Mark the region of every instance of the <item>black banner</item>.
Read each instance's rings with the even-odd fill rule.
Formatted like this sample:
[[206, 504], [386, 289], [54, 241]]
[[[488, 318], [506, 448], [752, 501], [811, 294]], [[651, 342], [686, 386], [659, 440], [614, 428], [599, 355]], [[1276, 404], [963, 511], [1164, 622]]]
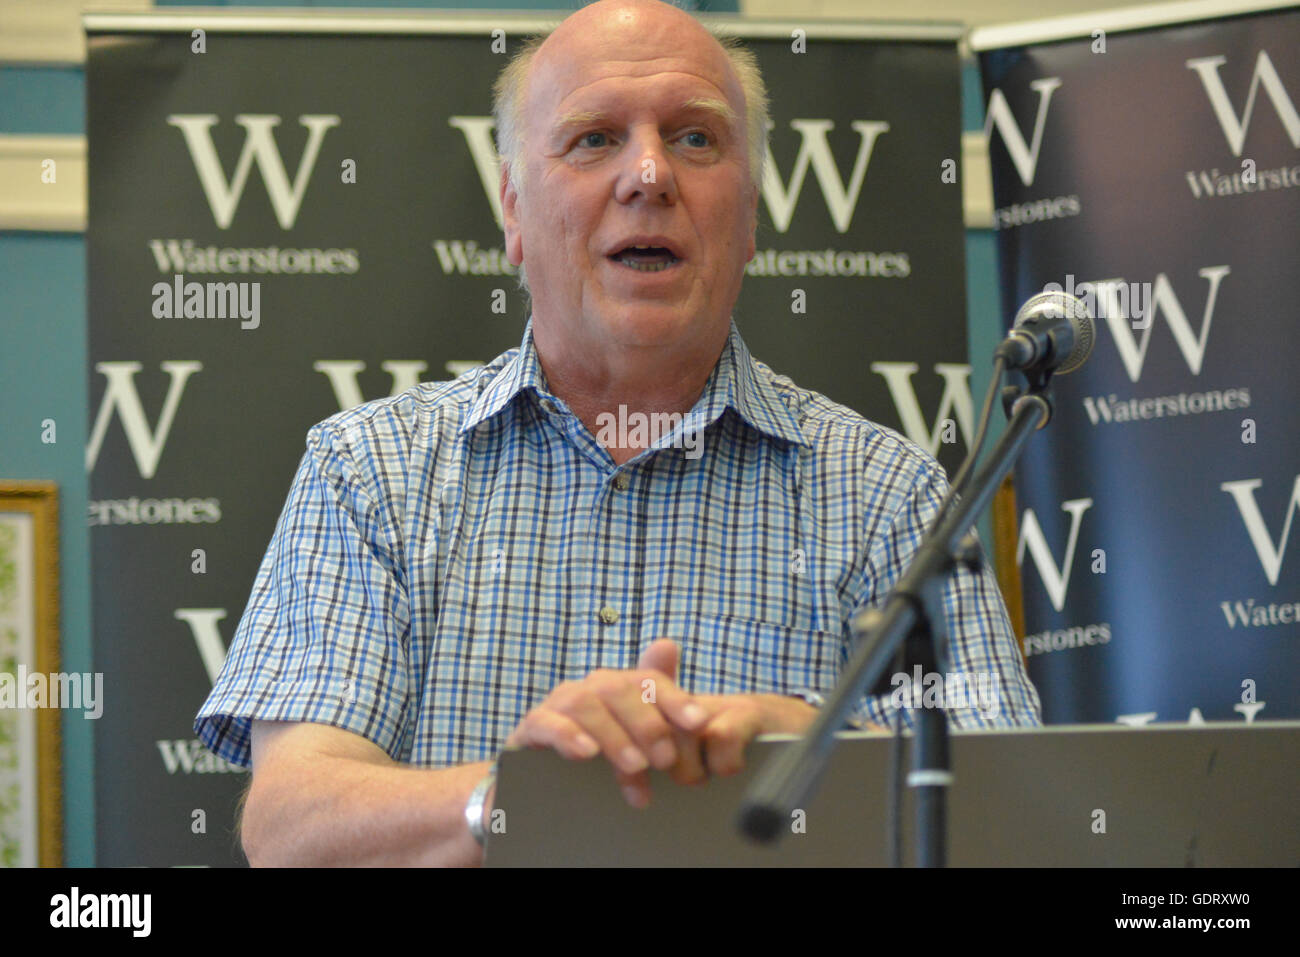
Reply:
[[[91, 29], [87, 70], [90, 167], [89, 271], [93, 602], [96, 667], [105, 673], [105, 709], [96, 731], [99, 864], [232, 864], [242, 860], [232, 822], [244, 774], [205, 751], [191, 732], [194, 717], [222, 663], [312, 424], [347, 406], [457, 374], [520, 343], [527, 310], [500, 232], [490, 93], [493, 80], [525, 31], [420, 34], [205, 32], [108, 27]], [[760, 208], [759, 248], [735, 314], [754, 354], [790, 376], [936, 449], [949, 467], [964, 454], [971, 416], [966, 348], [960, 187], [945, 161], [959, 159], [959, 83], [956, 44], [817, 37], [754, 40], [773, 102], [772, 166]]]
[[1098, 318], [1094, 355], [1081, 371], [1055, 380], [1057, 418], [1032, 444], [1017, 473], [1028, 665], [1049, 722], [1251, 720], [1300, 716], [1300, 560], [1291, 526], [1300, 502], [1299, 381], [1294, 374], [1300, 278], [1293, 264], [1300, 242], [1300, 13], [1295, 10], [1107, 34], [1102, 20], [1089, 37], [987, 49], [982, 56], [1005, 302], [1016, 303], [1047, 287], [1080, 296]]

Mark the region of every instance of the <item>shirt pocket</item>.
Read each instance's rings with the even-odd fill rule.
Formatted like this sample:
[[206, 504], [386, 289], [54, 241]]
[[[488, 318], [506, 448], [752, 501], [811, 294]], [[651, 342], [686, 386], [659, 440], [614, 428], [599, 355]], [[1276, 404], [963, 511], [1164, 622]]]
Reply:
[[680, 682], [687, 691], [702, 694], [762, 693], [790, 694], [803, 690], [828, 691], [833, 688], [846, 657], [846, 640], [843, 634], [802, 629], [756, 620], [733, 617], [698, 616], [683, 623], [680, 635], [673, 635], [681, 644]]

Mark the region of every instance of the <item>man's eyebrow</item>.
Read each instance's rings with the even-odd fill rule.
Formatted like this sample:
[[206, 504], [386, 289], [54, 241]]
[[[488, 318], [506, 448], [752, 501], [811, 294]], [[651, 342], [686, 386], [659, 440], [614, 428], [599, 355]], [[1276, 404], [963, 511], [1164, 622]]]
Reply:
[[682, 107], [682, 111], [694, 111], [710, 113], [729, 123], [736, 121], [737, 115], [733, 108], [726, 102], [720, 99], [707, 97], [697, 97], [687, 100]]
[[[738, 117], [733, 108], [721, 99], [706, 97], [694, 97], [683, 102], [679, 110], [683, 112], [700, 112], [710, 114], [727, 123], [733, 122]], [[558, 136], [570, 128], [609, 122], [610, 116], [606, 111], [572, 111], [559, 119], [551, 129], [551, 136]]]

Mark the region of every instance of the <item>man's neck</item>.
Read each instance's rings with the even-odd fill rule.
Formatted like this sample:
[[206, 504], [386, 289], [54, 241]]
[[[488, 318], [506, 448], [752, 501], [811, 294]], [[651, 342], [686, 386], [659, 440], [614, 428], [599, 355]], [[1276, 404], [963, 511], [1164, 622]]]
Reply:
[[617, 465], [625, 463], [650, 445], [647, 430], [628, 429], [626, 435], [617, 430], [614, 442], [607, 441], [609, 416], [617, 423], [636, 422], [634, 415], [687, 414], [699, 400], [726, 342], [710, 355], [705, 352], [687, 354], [665, 348], [647, 348], [622, 351], [612, 356], [587, 351], [551, 349], [544, 335], [540, 338], [534, 333], [534, 344], [551, 393], [564, 401], [592, 435], [600, 440]]

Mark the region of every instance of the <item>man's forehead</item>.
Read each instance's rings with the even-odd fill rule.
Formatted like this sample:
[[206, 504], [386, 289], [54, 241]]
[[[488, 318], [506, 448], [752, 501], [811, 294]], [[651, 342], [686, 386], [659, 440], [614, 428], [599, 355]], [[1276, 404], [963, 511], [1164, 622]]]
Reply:
[[658, 71], [635, 71], [631, 74], [620, 69], [609, 72], [601, 72], [569, 88], [536, 89], [530, 107], [530, 120], [535, 130], [550, 135], [561, 135], [567, 128], [587, 122], [620, 122], [629, 118], [630, 114], [646, 111], [665, 120], [675, 119], [689, 113], [710, 115], [717, 121], [729, 125], [739, 122], [743, 112], [743, 102], [730, 96], [725, 88], [695, 73]]
[[541, 113], [543, 122], [553, 119], [552, 113], [593, 89], [602, 93], [621, 84], [624, 93], [635, 95], [636, 87], [671, 83], [676, 86], [695, 87], [688, 95], [714, 97], [730, 101], [739, 113], [744, 97], [723, 47], [695, 22], [679, 23], [655, 16], [622, 16], [629, 11], [619, 10], [616, 16], [600, 19], [585, 29], [566, 29], [580, 24], [565, 22], [539, 49], [529, 79], [530, 113]]

